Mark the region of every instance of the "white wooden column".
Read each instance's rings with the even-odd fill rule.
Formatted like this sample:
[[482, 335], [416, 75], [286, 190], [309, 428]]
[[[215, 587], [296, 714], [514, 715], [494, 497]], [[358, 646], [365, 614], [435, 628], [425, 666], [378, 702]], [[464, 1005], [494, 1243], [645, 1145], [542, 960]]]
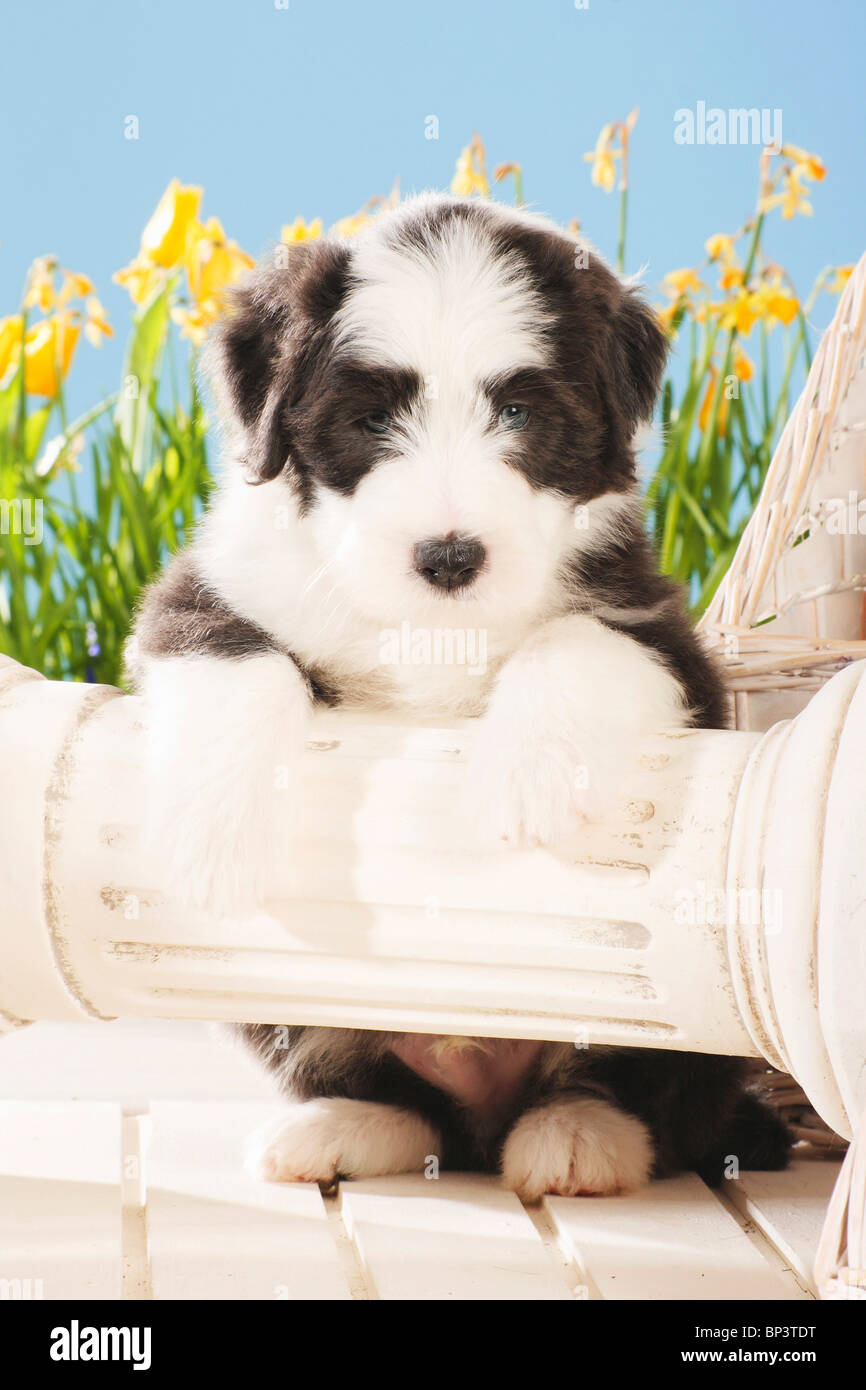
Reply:
[[538, 1038], [762, 1055], [795, 1074], [826, 1121], [845, 1134], [866, 1102], [864, 993], [866, 978], [866, 664], [853, 665], [832, 680], [799, 717], [763, 736], [726, 732], [663, 732], [648, 741], [617, 814], [555, 850], [480, 849], [458, 808], [473, 722], [430, 728], [331, 710], [316, 715], [304, 771], [304, 831], [286, 850], [281, 895], [253, 918], [215, 920], [184, 910], [165, 896], [161, 866], [146, 852], [142, 832], [144, 753], [141, 702], [105, 687], [52, 683], [0, 657], [0, 1008], [6, 1021], [131, 1016], [196, 1017]]

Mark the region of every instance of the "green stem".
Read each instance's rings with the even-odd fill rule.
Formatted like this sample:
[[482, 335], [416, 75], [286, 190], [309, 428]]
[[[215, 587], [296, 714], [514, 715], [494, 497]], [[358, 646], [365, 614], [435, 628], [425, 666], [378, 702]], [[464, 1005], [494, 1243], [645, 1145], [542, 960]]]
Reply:
[[621, 189], [619, 224], [617, 248], [617, 269], [620, 274], [624, 274], [627, 216], [628, 187], [624, 183]]

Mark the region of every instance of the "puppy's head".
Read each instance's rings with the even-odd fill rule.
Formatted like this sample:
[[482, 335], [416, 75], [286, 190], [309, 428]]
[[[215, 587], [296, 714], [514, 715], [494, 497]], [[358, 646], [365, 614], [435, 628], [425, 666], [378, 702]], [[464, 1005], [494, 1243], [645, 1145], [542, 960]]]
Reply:
[[217, 337], [212, 355], [221, 396], [241, 434], [241, 452], [250, 483], [290, 485], [299, 518], [330, 578], [365, 616], [377, 619], [488, 621], [540, 610], [570, 551], [601, 545], [622, 517], [634, 479], [632, 438], [640, 422], [650, 417], [665, 361], [665, 339], [650, 308], [594, 254], [544, 220], [491, 204], [424, 196], [405, 203], [350, 242], [318, 241], [291, 250], [283, 267], [264, 267], [244, 286]]

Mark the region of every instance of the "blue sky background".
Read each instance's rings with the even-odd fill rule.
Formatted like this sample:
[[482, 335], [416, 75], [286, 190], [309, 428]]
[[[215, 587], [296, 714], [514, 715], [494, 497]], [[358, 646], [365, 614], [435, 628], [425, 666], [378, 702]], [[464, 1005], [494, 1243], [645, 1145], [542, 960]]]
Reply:
[[[673, 141], [674, 111], [704, 101], [710, 106], [782, 108], [783, 137], [822, 155], [830, 172], [814, 195], [815, 217], [783, 224], [776, 213], [767, 246], [804, 292], [824, 263], [855, 261], [866, 243], [863, 64], [866, 47], [866, 7], [861, 0], [725, 0], [589, 0], [588, 10], [564, 0], [291, 0], [283, 10], [270, 0], [46, 0], [8, 8], [4, 18], [5, 59], [0, 95], [4, 158], [0, 192], [0, 314], [15, 310], [30, 259], [49, 250], [94, 279], [119, 334], [98, 352], [82, 342], [68, 391], [73, 412], [117, 384], [129, 301], [109, 276], [134, 256], [142, 228], [171, 176], [205, 186], [204, 215], [216, 214], [244, 248], [256, 255], [298, 214], [331, 222], [401, 178], [404, 190], [448, 186], [457, 154], [476, 128], [487, 141], [491, 164], [512, 159], [524, 164], [527, 201], [563, 221], [577, 215], [590, 238], [613, 257], [617, 201], [591, 186], [583, 156], [603, 123], [641, 106], [633, 142], [628, 266], [655, 284], [669, 268], [699, 262], [709, 233], [736, 229], [754, 202], [758, 150], [742, 146], [680, 146]], [[124, 119], [133, 114], [141, 122], [138, 141], [124, 139]], [[834, 302], [826, 297], [814, 316], [818, 329], [828, 323]], [[438, 117], [439, 140], [425, 140], [425, 118]]]

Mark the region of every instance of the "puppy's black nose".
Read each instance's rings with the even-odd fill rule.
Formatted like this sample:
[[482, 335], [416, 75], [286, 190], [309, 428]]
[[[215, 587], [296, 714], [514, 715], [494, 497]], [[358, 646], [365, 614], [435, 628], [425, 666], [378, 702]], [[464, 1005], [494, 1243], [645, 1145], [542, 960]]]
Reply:
[[465, 587], [471, 584], [482, 567], [486, 556], [485, 548], [478, 538], [458, 536], [452, 533], [446, 536], [431, 538], [416, 544], [413, 551], [413, 561], [416, 571], [432, 585], [450, 591]]

